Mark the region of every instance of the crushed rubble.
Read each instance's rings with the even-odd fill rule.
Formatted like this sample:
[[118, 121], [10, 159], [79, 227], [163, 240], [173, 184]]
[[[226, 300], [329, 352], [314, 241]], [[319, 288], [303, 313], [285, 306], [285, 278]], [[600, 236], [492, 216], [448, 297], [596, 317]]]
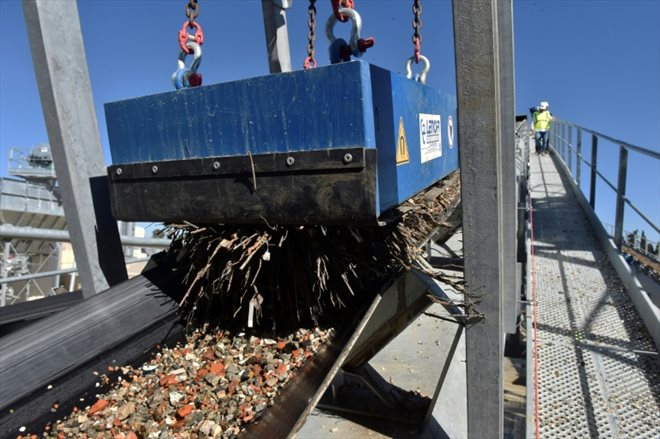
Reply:
[[[210, 331], [208, 327], [192, 331], [185, 344], [163, 349], [141, 367], [112, 368], [122, 379], [116, 381], [108, 393], [97, 396], [96, 402], [83, 410], [75, 407], [70, 416], [47, 427], [42, 437], [59, 438], [106, 437], [115, 439], [148, 438], [234, 438], [251, 422], [258, 420], [268, 407], [273, 406], [276, 397], [302, 365], [317, 354], [322, 345], [328, 342], [334, 331], [330, 329], [300, 329], [281, 338], [262, 338], [218, 330]], [[102, 382], [109, 382], [108, 375], [101, 375]], [[35, 437], [28, 434], [19, 437]]]

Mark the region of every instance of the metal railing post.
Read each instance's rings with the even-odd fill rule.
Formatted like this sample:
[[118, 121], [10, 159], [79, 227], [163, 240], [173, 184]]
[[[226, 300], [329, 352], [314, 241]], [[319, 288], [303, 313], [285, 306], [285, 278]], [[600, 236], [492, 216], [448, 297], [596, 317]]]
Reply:
[[572, 135], [572, 126], [568, 126], [568, 139], [567, 143], [568, 167], [571, 174], [574, 175], [573, 173], [572, 162], [572, 148], [571, 150], [573, 138]]
[[566, 128], [565, 124], [562, 123], [561, 130], [561, 157], [565, 162], [565, 144]]
[[577, 141], [576, 150], [577, 148], [576, 157], [576, 180], [577, 184], [581, 189], [581, 172], [582, 142], [581, 129], [577, 128]]
[[597, 136], [594, 134], [592, 134], [592, 140], [591, 163], [590, 188], [590, 193], [589, 202], [591, 207], [595, 210], [596, 188], [597, 164], [598, 140]]
[[628, 152], [626, 148], [620, 145], [619, 167], [618, 172], [617, 194], [616, 205], [615, 225], [614, 236], [615, 243], [618, 249], [621, 250], [622, 242], [622, 234], [624, 215], [624, 202], [626, 189], [627, 171], [627, 164]]

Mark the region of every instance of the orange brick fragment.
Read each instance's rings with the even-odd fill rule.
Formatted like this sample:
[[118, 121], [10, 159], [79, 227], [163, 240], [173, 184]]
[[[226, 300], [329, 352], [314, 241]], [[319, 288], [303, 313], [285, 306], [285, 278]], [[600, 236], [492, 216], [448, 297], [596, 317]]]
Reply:
[[99, 399], [88, 411], [88, 415], [92, 415], [97, 413], [104, 409], [108, 405], [108, 401], [103, 399]]
[[213, 349], [207, 349], [202, 356], [202, 358], [207, 360], [211, 361], [215, 359], [215, 353]]
[[185, 418], [187, 416], [191, 413], [193, 409], [193, 405], [188, 404], [183, 406], [177, 410], [177, 416], [181, 419]]
[[276, 369], [275, 373], [278, 375], [282, 375], [286, 374], [287, 370], [287, 365], [284, 363], [283, 363]]
[[292, 351], [292, 354], [293, 358], [297, 358], [301, 353], [302, 352], [298, 349], [296, 349]]
[[196, 376], [198, 380], [204, 378], [204, 377], [209, 371], [208, 369], [204, 368], [203, 368], [199, 370], [198, 371]]
[[276, 344], [276, 349], [281, 350], [283, 350], [285, 347], [287, 343], [285, 341], [281, 341]]
[[177, 382], [176, 378], [174, 375], [168, 374], [170, 375], [163, 375], [160, 379], [160, 385], [164, 387], [165, 387], [176, 384]]
[[224, 374], [224, 370], [225, 368], [223, 363], [221, 362], [214, 362], [211, 366], [209, 372], [215, 375], [222, 375]]
[[138, 437], [135, 433], [131, 431], [126, 435], [126, 439], [138, 439]]

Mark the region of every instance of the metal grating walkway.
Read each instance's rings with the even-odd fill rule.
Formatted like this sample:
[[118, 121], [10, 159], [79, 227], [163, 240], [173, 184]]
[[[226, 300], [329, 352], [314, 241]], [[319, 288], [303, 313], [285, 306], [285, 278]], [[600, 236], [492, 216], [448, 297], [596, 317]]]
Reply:
[[537, 323], [539, 400], [538, 414], [540, 438], [660, 438], [660, 360], [653, 342], [611, 266], [586, 217], [550, 156], [531, 157], [531, 192], [533, 201], [534, 244], [538, 315]]

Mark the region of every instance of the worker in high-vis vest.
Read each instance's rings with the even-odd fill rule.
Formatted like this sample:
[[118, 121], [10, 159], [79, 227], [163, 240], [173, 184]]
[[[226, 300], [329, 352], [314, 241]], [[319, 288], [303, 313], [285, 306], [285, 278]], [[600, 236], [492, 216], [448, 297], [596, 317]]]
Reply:
[[552, 116], [548, 109], [549, 105], [547, 101], [542, 101], [538, 107], [532, 107], [530, 110], [533, 120], [533, 127], [535, 135], [536, 150], [537, 154], [548, 154], [549, 146], [549, 133], [551, 125]]

